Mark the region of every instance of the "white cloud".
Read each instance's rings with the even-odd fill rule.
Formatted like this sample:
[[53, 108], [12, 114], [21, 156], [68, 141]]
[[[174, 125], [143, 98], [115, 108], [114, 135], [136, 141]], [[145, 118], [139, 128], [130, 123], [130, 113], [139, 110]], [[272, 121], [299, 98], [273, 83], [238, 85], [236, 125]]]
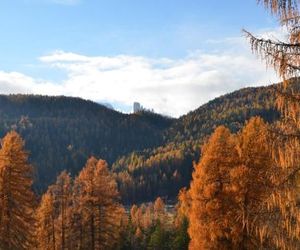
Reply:
[[144, 107], [153, 108], [158, 112], [174, 116], [178, 116], [196, 108], [213, 98], [226, 93], [248, 86], [266, 85], [278, 81], [273, 71], [267, 71], [265, 66], [251, 53], [249, 47], [245, 45], [244, 38], [237, 39], [227, 39], [226, 43], [232, 43], [233, 49], [211, 53], [207, 53], [199, 51], [194, 51], [184, 58], [178, 59], [162, 58], [158, 59], [136, 56], [122, 55], [109, 57], [97, 56], [93, 57], [62, 51], [56, 51], [40, 58], [40, 61], [50, 67], [54, 67], [66, 72], [67, 77], [63, 81], [56, 83], [42, 80], [38, 80], [22, 74], [13, 72], [12, 73], [0, 72], [0, 92], [5, 93], [33, 93], [40, 94], [78, 96], [96, 101], [122, 103], [129, 106], [135, 101], [140, 101]]

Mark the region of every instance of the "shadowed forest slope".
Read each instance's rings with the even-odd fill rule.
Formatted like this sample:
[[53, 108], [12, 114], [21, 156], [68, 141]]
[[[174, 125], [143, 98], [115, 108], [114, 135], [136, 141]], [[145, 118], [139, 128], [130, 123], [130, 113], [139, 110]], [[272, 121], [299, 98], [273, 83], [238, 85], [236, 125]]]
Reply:
[[78, 98], [25, 95], [0, 95], [0, 134], [3, 138], [5, 133], [12, 129], [17, 130], [26, 141], [26, 147], [30, 154], [30, 158], [35, 170], [35, 188], [39, 191], [44, 191], [47, 186], [54, 181], [56, 177], [62, 170], [66, 169], [74, 175], [78, 173], [87, 159], [91, 155], [108, 161], [116, 175], [121, 192], [123, 201], [127, 203], [150, 199], [159, 195], [171, 198], [175, 196], [179, 188], [188, 184], [191, 178], [192, 162], [199, 159], [200, 146], [205, 138], [211, 134], [215, 127], [222, 124], [228, 127], [235, 132], [241, 128], [246, 120], [253, 116], [259, 115], [269, 122], [278, 119], [279, 115], [275, 108], [273, 96], [270, 92], [274, 91], [274, 85], [268, 87], [248, 88], [242, 89], [215, 99], [193, 111], [177, 119], [173, 119], [149, 112], [141, 112], [133, 114], [123, 114], [96, 103]]

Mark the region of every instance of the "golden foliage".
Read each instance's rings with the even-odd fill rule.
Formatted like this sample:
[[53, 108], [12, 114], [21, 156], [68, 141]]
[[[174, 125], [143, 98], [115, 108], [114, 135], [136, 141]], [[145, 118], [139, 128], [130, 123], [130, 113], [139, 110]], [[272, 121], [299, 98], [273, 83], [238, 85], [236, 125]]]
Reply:
[[118, 194], [116, 182], [108, 170], [107, 163], [103, 160], [98, 160], [93, 157], [89, 159], [77, 178], [73, 182], [69, 174], [65, 171], [59, 175], [55, 184], [49, 187], [47, 192], [43, 196], [39, 207], [36, 214], [37, 220], [37, 237], [38, 249], [113, 249], [117, 247], [121, 232], [127, 225], [127, 219], [124, 208], [118, 203]]
[[31, 189], [32, 181], [32, 168], [28, 163], [28, 155], [24, 148], [24, 142], [16, 132], [12, 131], [3, 138], [0, 153], [0, 249], [29, 249], [33, 247], [33, 240], [32, 229], [34, 226], [34, 218], [33, 214], [35, 203], [35, 196]]
[[38, 248], [41, 249], [49, 250], [56, 249], [56, 245], [55, 224], [54, 203], [52, 195], [49, 191], [43, 195], [39, 206], [37, 210], [36, 209], [37, 226], [36, 239]]
[[281, 231], [277, 232], [279, 222], [283, 220], [283, 215], [275, 211], [268, 206], [268, 201], [278, 186], [273, 180], [273, 176], [278, 173], [278, 168], [272, 158], [272, 150], [270, 143], [272, 138], [268, 128], [261, 118], [255, 117], [250, 120], [238, 135], [231, 135], [229, 131], [222, 126], [217, 129], [203, 149], [201, 161], [196, 166], [189, 192], [191, 199], [187, 207], [190, 224], [189, 233], [191, 238], [190, 249], [248, 249], [271, 248], [275, 246], [274, 239], [280, 236]]
[[80, 210], [82, 218], [82, 237], [83, 241], [80, 245], [85, 249], [105, 249], [103, 248], [113, 249], [119, 238], [121, 224], [123, 219], [124, 211], [118, 201], [118, 194], [116, 182], [109, 172], [107, 164], [104, 160], [98, 160], [93, 157], [88, 160], [86, 165], [75, 180], [76, 189], [80, 190], [78, 198], [80, 205]]
[[175, 225], [178, 229], [182, 223], [184, 219], [188, 217], [190, 209], [191, 203], [191, 199], [189, 191], [185, 188], [181, 189], [178, 195], [178, 202], [176, 206], [176, 212]]
[[[299, 1], [293, 0], [266, 0], [258, 2], [263, 2], [266, 7], [275, 15], [279, 17], [281, 24], [285, 26], [289, 33], [289, 40], [285, 42], [257, 38], [250, 33], [246, 32], [252, 46], [253, 51], [260, 55], [262, 59], [266, 60], [267, 66], [273, 66], [277, 72], [283, 79], [283, 85], [278, 89], [277, 96], [277, 101], [278, 107], [282, 114], [282, 120], [272, 128], [273, 135], [272, 144], [272, 156], [277, 167], [272, 173], [273, 191], [267, 200], [266, 205], [270, 215], [272, 213], [272, 219], [265, 223], [264, 227], [257, 228], [260, 232], [261, 239], [267, 239], [275, 244], [276, 248], [289, 249], [299, 249], [300, 245], [299, 225], [299, 187], [300, 143], [299, 139], [300, 119], [300, 99], [299, 90], [293, 86], [295, 81], [299, 81], [300, 59], [300, 46]], [[292, 79], [288, 78], [296, 77]]]
[[195, 166], [195, 170], [193, 174], [193, 180], [189, 191], [191, 198], [191, 206], [189, 214], [189, 218], [190, 224], [189, 229], [189, 233], [191, 240], [189, 248], [193, 250], [206, 249], [233, 249], [235, 246], [232, 225], [234, 219], [229, 212], [232, 204], [232, 198], [229, 191], [230, 169], [235, 166], [238, 153], [235, 146], [236, 138], [230, 134], [230, 131], [224, 127], [218, 127], [207, 143], [203, 148], [201, 161]]

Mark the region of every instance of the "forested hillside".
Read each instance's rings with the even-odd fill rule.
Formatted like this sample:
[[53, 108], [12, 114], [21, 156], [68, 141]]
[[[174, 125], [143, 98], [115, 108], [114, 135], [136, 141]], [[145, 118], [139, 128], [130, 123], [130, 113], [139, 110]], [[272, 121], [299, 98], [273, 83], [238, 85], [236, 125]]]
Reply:
[[266, 121], [271, 122], [279, 117], [279, 113], [276, 109], [274, 103], [275, 89], [277, 85], [273, 85], [267, 87], [245, 88], [222, 96], [213, 100], [193, 111], [179, 118], [171, 127], [167, 132], [167, 137], [170, 142], [180, 142], [188, 140], [201, 140], [212, 133], [217, 126], [224, 125], [229, 128], [234, 132], [240, 130], [243, 126], [246, 120], [254, 116], [262, 116]]
[[198, 160], [202, 142], [219, 125], [225, 125], [235, 132], [241, 128], [246, 120], [255, 115], [259, 115], [270, 122], [278, 118], [278, 113], [274, 108], [274, 99], [270, 92], [274, 91], [274, 86], [269, 87], [249, 88], [243, 89], [215, 99], [192, 112], [177, 119], [173, 119], [147, 112], [142, 112], [134, 114], [123, 114], [96, 103], [77, 98], [19, 95], [0, 96], [0, 136], [3, 137], [9, 130], [14, 129], [18, 131], [26, 141], [26, 148], [30, 153], [35, 172], [35, 186], [38, 191], [44, 191], [47, 186], [54, 181], [57, 175], [64, 169], [70, 171], [73, 175], [77, 174], [88, 158], [93, 156], [107, 160], [115, 173], [124, 202], [128, 203], [151, 199], [159, 195], [170, 198], [175, 197], [180, 187], [185, 186], [190, 182], [192, 169], [192, 162]]
[[31, 157], [30, 161], [33, 163], [36, 174], [35, 187], [42, 190], [55, 180], [56, 176], [65, 168], [73, 174], [77, 174], [88, 158], [92, 155], [106, 159], [110, 164], [119, 156], [130, 152], [134, 150], [140, 150], [161, 145], [163, 141], [162, 132], [172, 123], [172, 119], [148, 113], [144, 113], [128, 115], [114, 111], [96, 103], [76, 98], [21, 95], [0, 95], [0, 135], [3, 136], [7, 131], [14, 129], [18, 131], [26, 141], [26, 147], [30, 152]]
[[275, 85], [267, 87], [249, 88], [242, 89], [215, 99], [193, 111], [177, 119], [165, 132], [165, 138], [166, 144], [152, 150], [150, 149], [139, 152], [133, 152], [126, 156], [120, 157], [113, 165], [113, 170], [116, 174], [120, 192], [124, 203], [130, 203], [155, 199], [158, 195], [167, 199], [174, 199], [180, 188], [188, 186], [190, 182], [193, 169], [193, 163], [199, 160], [201, 146], [206, 139], [214, 130], [218, 125], [224, 125], [229, 128], [233, 132], [237, 132], [244, 126], [245, 122], [254, 116], [262, 116], [266, 121], [271, 123], [279, 118], [279, 114], [275, 107]]

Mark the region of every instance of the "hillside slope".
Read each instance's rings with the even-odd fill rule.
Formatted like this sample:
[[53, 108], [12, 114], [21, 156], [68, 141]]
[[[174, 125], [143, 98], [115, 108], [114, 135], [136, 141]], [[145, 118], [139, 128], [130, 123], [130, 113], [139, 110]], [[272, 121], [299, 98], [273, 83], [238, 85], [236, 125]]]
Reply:
[[17, 130], [26, 141], [26, 147], [30, 154], [30, 159], [36, 170], [35, 188], [39, 191], [44, 191], [47, 186], [54, 181], [59, 172], [66, 169], [74, 175], [81, 169], [87, 158], [92, 155], [96, 157], [106, 159], [112, 167], [118, 181], [123, 201], [128, 203], [151, 199], [159, 195], [173, 198], [180, 187], [188, 185], [191, 178], [192, 166], [192, 161], [198, 160], [201, 145], [207, 136], [211, 134], [215, 127], [222, 124], [227, 126], [233, 131], [238, 131], [251, 116], [259, 115], [269, 122], [278, 119], [279, 115], [274, 106], [274, 86], [251, 88], [242, 89], [215, 99], [178, 119], [172, 119], [148, 112], [142, 112], [135, 114], [123, 114], [96, 103], [78, 98], [23, 95], [0, 95], [0, 136], [3, 137], [6, 132], [12, 129]]
[[176, 121], [172, 125], [166, 132], [167, 140], [171, 142], [180, 142], [188, 140], [201, 140], [208, 135], [210, 135], [217, 126], [224, 125], [229, 128], [234, 132], [238, 131], [243, 125], [245, 121], [254, 116], [262, 116], [266, 121], [271, 122], [279, 118], [279, 114], [275, 106], [275, 87], [278, 85], [272, 85], [265, 87], [254, 87], [241, 89], [214, 99], [196, 109], [181, 117]]
[[124, 203], [131, 203], [143, 201], [152, 200], [161, 195], [167, 199], [174, 199], [178, 193], [179, 189], [189, 185], [193, 168], [193, 161], [198, 161], [200, 154], [200, 148], [204, 141], [214, 130], [218, 125], [224, 125], [231, 129], [231, 131], [236, 132], [243, 126], [245, 122], [254, 116], [260, 116], [269, 122], [273, 122], [279, 118], [279, 114], [275, 107], [275, 85], [271, 86], [255, 88], [248, 88], [242, 89], [215, 99], [176, 120], [164, 133], [165, 144], [158, 148], [145, 150], [142, 152], [133, 152], [126, 156], [120, 157], [113, 165], [113, 169], [116, 175], [122, 197]]
[[87, 158], [92, 155], [103, 158], [112, 163], [118, 156], [129, 153], [134, 150], [140, 150], [161, 145], [163, 141], [162, 133], [174, 120], [149, 113], [141, 113], [129, 115], [114, 111], [96, 103], [78, 98], [23, 95], [0, 95], [0, 136], [2, 136], [8, 131], [15, 128], [23, 137], [26, 141], [26, 147], [30, 152], [31, 159], [36, 171], [36, 179], [35, 184], [38, 189], [44, 189], [47, 185], [55, 180], [57, 174], [64, 169], [69, 170], [72, 174], [76, 174], [83, 166]]

